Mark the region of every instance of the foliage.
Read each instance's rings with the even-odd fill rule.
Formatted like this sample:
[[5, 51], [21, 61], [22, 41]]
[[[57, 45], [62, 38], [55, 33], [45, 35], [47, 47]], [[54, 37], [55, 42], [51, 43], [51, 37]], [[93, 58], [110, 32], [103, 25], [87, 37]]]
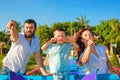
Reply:
[[84, 28], [90, 27], [89, 26], [89, 19], [88, 21], [85, 15], [83, 16], [77, 17], [76, 19], [79, 25], [80, 25]]
[[119, 40], [115, 40], [120, 38], [118, 38], [119, 36], [120, 31], [117, 29], [120, 29], [120, 25], [118, 24], [120, 24], [118, 20], [113, 18], [114, 19], [103, 21], [101, 21], [99, 25], [96, 26], [96, 30], [95, 33], [102, 36], [104, 40], [103, 43], [106, 42], [110, 42], [111, 39], [115, 39], [114, 40], [113, 42], [117, 42]]
[[[36, 67], [36, 62], [34, 56], [35, 55], [32, 55], [29, 60], [26, 67], [26, 72], [28, 72], [35, 69]], [[36, 72], [38, 73], [34, 73], [31, 75], [40, 75], [42, 73], [40, 72]]]
[[0, 51], [1, 49], [0, 54], [4, 54], [2, 53], [6, 54], [8, 51], [10, 47], [11, 42], [9, 38], [10, 38], [10, 37], [7, 32], [3, 31], [1, 32], [0, 33]]
[[5, 31], [6, 30], [0, 32], [0, 42], [3, 42], [4, 41]]
[[120, 40], [115, 44], [117, 44], [116, 53], [120, 55]]
[[21, 32], [22, 26], [20, 26], [20, 23], [16, 21], [15, 20], [17, 30], [19, 31], [17, 32]]
[[40, 25], [37, 27], [36, 34], [37, 34], [39, 38], [41, 43], [40, 44], [42, 45], [46, 42], [51, 38], [50, 28], [46, 25]]
[[110, 60], [110, 61], [113, 66], [120, 67], [120, 65], [115, 54], [112, 54]]
[[31, 65], [35, 65], [35, 61], [34, 56], [31, 56], [27, 64], [26, 68], [26, 72], [34, 69], [35, 68], [31, 67]]
[[[67, 31], [70, 26], [70, 22], [66, 22], [60, 23], [61, 22], [57, 23], [53, 23], [53, 24], [50, 29], [51, 33], [53, 33], [55, 29], [60, 28], [64, 29], [66, 33], [66, 34], [70, 35], [70, 31], [69, 34]], [[52, 34], [52, 36], [53, 36], [53, 35]]]
[[4, 55], [0, 55], [0, 68], [1, 70], [3, 58], [7, 55], [2, 54]]

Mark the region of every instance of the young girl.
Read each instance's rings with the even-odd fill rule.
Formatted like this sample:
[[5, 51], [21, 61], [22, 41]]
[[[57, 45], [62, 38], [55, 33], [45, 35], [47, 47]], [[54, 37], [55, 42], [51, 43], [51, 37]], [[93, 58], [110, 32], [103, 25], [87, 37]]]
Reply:
[[106, 47], [101, 45], [95, 45], [94, 39], [94, 35], [92, 31], [91, 30], [87, 28], [84, 28], [82, 29], [76, 33], [75, 38], [75, 39], [79, 46], [79, 55], [78, 60], [77, 60], [80, 65], [86, 65], [87, 69], [88, 67], [89, 72], [92, 72], [97, 70], [98, 68], [98, 72], [96, 73], [101, 74], [108, 74], [109, 72], [109, 71], [116, 74], [120, 75], [120, 71], [118, 71], [112, 68], [112, 66], [109, 61], [106, 55]]
[[80, 47], [72, 40], [73, 39], [68, 38], [65, 36], [65, 32], [64, 30], [59, 28], [60, 29], [56, 29], [53, 33], [54, 37], [52, 38], [42, 46], [42, 50], [46, 53], [48, 53], [49, 57], [49, 63], [50, 69], [50, 73], [53, 74], [54, 80], [70, 80], [69, 77], [69, 71], [68, 58], [69, 54], [72, 49], [76, 49]]

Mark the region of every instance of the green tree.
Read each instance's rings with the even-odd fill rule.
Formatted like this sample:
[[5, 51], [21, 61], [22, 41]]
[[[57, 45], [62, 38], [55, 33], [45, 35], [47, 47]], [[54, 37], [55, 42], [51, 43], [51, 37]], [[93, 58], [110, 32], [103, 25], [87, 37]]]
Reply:
[[21, 32], [22, 26], [20, 26], [20, 22], [15, 21], [17, 30], [19, 31], [17, 32]]
[[41, 43], [40, 44], [41, 46], [51, 38], [50, 28], [46, 25], [39, 25], [37, 28], [36, 32], [36, 36], [37, 34], [39, 38]]
[[104, 41], [102, 43], [108, 46], [109, 47], [111, 52], [109, 53], [113, 53], [112, 49], [113, 50], [112, 48], [112, 44], [115, 44], [119, 42], [117, 42], [119, 38], [119, 33], [120, 33], [118, 29], [119, 29], [119, 24], [120, 24], [118, 20], [116, 19], [109, 19], [111, 20], [101, 21], [99, 25], [96, 26], [95, 34], [96, 33], [98, 35], [102, 36]]
[[[4, 31], [6, 30], [0, 32], [0, 41], [1, 45], [0, 46], [1, 50], [1, 54], [4, 54], [2, 53], [6, 54], [7, 53], [9, 49], [11, 44], [10, 37], [10, 32], [8, 31]], [[15, 21], [18, 32], [20, 32], [22, 27], [21, 27], [19, 22]]]
[[6, 30], [0, 32], [0, 42], [3, 42], [4, 41], [5, 31]]
[[86, 16], [81, 16], [76, 18], [78, 22], [78, 24], [85, 28], [89, 27], [89, 22], [91, 21], [87, 20]]

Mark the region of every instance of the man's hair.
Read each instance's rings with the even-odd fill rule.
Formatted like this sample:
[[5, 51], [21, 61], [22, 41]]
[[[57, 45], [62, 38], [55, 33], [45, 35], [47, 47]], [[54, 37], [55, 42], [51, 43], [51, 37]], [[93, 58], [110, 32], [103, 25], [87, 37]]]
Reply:
[[33, 23], [35, 27], [36, 30], [37, 25], [35, 21], [36, 20], [30, 19], [26, 19], [28, 20], [25, 20], [24, 24], [27, 23]]

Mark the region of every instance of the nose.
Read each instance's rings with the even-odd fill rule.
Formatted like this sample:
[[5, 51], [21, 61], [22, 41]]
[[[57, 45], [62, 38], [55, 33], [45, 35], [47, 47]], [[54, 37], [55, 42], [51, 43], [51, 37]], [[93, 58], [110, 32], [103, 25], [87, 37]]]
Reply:
[[31, 28], [26, 29], [29, 31], [31, 31]]
[[92, 37], [91, 35], [87, 35], [87, 36], [90, 40]]
[[62, 36], [58, 37], [61, 38], [62, 38]]

